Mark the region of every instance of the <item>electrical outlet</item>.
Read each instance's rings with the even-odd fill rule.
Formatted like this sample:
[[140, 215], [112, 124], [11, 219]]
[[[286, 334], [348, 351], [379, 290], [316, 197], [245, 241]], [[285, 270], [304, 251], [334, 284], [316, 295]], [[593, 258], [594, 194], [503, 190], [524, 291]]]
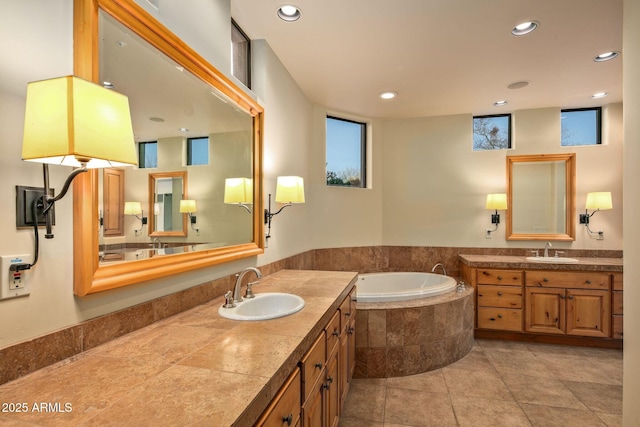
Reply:
[[490, 229], [486, 229], [485, 232], [485, 238], [487, 239], [491, 239], [492, 237], [492, 230]]
[[6, 299], [29, 295], [30, 293], [31, 270], [12, 270], [11, 265], [29, 264], [33, 261], [31, 255], [13, 255], [11, 256], [0, 256], [0, 299]]

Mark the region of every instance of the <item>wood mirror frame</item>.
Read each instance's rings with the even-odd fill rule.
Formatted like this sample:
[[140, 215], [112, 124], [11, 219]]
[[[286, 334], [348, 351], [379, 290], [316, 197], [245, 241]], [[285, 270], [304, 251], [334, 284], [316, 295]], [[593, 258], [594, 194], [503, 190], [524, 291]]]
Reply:
[[[149, 173], [149, 206], [153, 206], [156, 202], [156, 196], [157, 180], [164, 179], [172, 179], [180, 178], [182, 182], [181, 198], [177, 200], [178, 206], [181, 199], [188, 199], [188, 190], [187, 171], [178, 171], [176, 172], [165, 172]], [[149, 212], [149, 218], [148, 222], [149, 232], [149, 237], [172, 236], [187, 236], [187, 215], [180, 213], [180, 230], [157, 231], [158, 225], [156, 222], [156, 216], [155, 212]]]
[[[563, 153], [561, 154], [523, 155], [515, 156], [507, 156], [507, 189], [506, 236], [506, 240], [534, 240], [557, 241], [575, 241], [575, 199], [576, 189], [575, 180], [576, 166], [575, 153]], [[565, 210], [563, 218], [564, 222], [564, 233], [537, 233], [533, 231], [526, 233], [518, 232], [514, 232], [513, 220], [514, 210], [514, 165], [526, 163], [539, 163], [541, 162], [564, 162], [565, 170], [564, 169], [565, 189], [564, 204]], [[556, 212], [558, 216], [562, 213]]]
[[263, 108], [226, 77], [145, 11], [132, 0], [74, 0], [74, 75], [98, 83], [99, 70], [98, 61], [98, 11], [102, 10], [206, 83], [220, 91], [235, 103], [237, 107], [253, 116], [253, 160], [254, 204], [252, 224], [253, 241], [249, 243], [181, 254], [170, 255], [137, 261], [107, 265], [99, 265], [98, 185], [98, 171], [94, 169], [77, 177], [73, 186], [74, 199], [73, 204], [74, 293], [79, 296], [90, 294], [189, 271], [194, 269], [228, 262], [263, 253], [262, 194], [262, 142]]

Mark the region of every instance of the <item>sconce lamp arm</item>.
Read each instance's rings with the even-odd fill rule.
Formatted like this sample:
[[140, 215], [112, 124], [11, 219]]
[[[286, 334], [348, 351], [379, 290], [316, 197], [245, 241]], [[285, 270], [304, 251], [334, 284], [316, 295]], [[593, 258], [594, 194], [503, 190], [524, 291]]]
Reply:
[[271, 211], [271, 194], [269, 194], [268, 199], [268, 209], [265, 209], [265, 218], [264, 220], [267, 225], [268, 231], [266, 237], [267, 239], [270, 238], [271, 221], [274, 216], [278, 214], [285, 208], [292, 205], [292, 203], [288, 203], [283, 206], [277, 211], [273, 213]]
[[47, 206], [44, 208], [43, 213], [46, 214], [50, 210], [54, 203], [63, 198], [67, 193], [74, 178], [80, 174], [89, 171], [86, 167], [86, 163], [82, 163], [81, 167], [74, 170], [72, 172], [67, 178], [59, 194], [54, 197], [48, 195], [49, 193], [48, 191], [49, 187], [48, 183], [49, 179], [48, 164], [44, 163], [43, 166], [43, 172], [45, 184], [45, 192], [46, 202]]

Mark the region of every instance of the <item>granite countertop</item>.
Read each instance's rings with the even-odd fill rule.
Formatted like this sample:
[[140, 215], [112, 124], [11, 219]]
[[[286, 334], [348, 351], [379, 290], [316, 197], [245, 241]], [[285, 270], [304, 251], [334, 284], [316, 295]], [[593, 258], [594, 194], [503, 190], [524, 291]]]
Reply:
[[600, 258], [572, 257], [578, 260], [578, 263], [555, 263], [528, 261], [525, 256], [485, 255], [470, 255], [460, 254], [459, 259], [462, 263], [470, 267], [493, 268], [526, 269], [530, 270], [587, 271], [623, 272], [623, 258]]
[[286, 317], [258, 322], [243, 322], [224, 319], [217, 312], [223, 301], [222, 297], [134, 332], [64, 361], [0, 386], [0, 424], [9, 423], [49, 426], [84, 425], [194, 425], [239, 426], [252, 425], [268, 405], [290, 373], [338, 308], [340, 303], [357, 282], [357, 273], [290, 270], [283, 270], [262, 279], [253, 289], [256, 294], [264, 292], [289, 292], [303, 297], [306, 303], [302, 311]]

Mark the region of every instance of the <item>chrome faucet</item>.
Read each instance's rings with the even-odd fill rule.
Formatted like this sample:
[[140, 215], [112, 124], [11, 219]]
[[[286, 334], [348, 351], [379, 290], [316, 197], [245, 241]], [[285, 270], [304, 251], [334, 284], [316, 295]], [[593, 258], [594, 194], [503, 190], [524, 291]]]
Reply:
[[153, 249], [156, 249], [156, 243], [158, 244], [157, 249], [161, 249], [162, 248], [162, 244], [159, 238], [155, 237], [152, 241], [152, 245]]
[[431, 271], [431, 272], [435, 272], [435, 271], [439, 266], [442, 270], [444, 276], [445, 275], [446, 277], [447, 273], [446, 270], [443, 264], [441, 263], [436, 263], [433, 267]]
[[241, 285], [243, 277], [249, 272], [252, 271], [256, 274], [258, 279], [263, 278], [262, 274], [257, 268], [251, 267], [246, 268], [238, 274], [236, 274], [236, 280], [233, 295], [233, 299], [234, 303], [242, 302], [241, 291]]
[[545, 243], [544, 252], [544, 256], [545, 258], [549, 256], [549, 255], [548, 251], [550, 247], [552, 247], [551, 243], [550, 242], [546, 242], [548, 243]]

